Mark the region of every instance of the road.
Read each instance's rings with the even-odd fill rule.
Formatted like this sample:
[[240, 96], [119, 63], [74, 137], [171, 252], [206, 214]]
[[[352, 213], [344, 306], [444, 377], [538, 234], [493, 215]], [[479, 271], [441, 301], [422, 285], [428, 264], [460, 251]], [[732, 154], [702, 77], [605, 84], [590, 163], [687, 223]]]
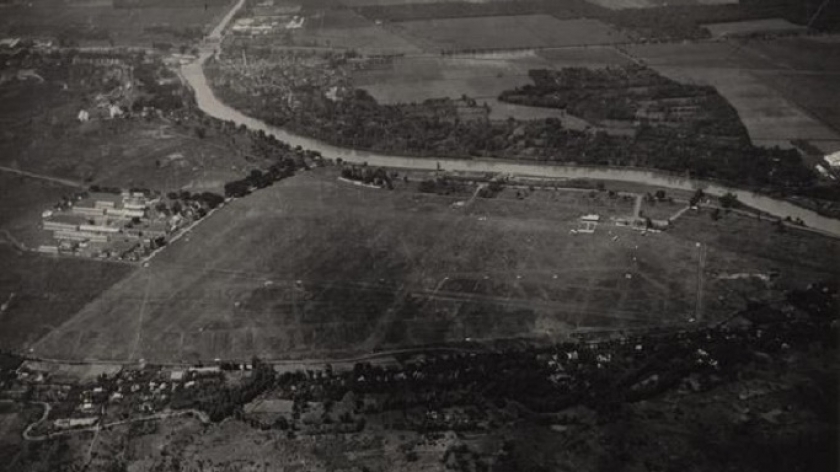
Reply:
[[138, 422], [157, 420], [162, 420], [175, 417], [184, 416], [194, 416], [202, 422], [206, 424], [210, 423], [208, 415], [200, 410], [190, 409], [171, 411], [167, 411], [151, 415], [123, 420], [81, 428], [64, 430], [42, 435], [35, 436], [31, 435], [31, 429], [40, 423], [46, 420], [51, 410], [49, 403], [39, 402], [44, 408], [44, 412], [41, 418], [27, 426], [23, 434], [24, 440], [35, 441], [44, 441], [58, 436], [69, 435], [87, 431], [93, 431], [98, 433], [101, 430], [116, 426]]
[[46, 181], [63, 185], [82, 189], [86, 188], [86, 185], [80, 182], [68, 179], [60, 178], [36, 173], [13, 168], [4, 166], [0, 166], [0, 171], [5, 172], [12, 173], [31, 178]]

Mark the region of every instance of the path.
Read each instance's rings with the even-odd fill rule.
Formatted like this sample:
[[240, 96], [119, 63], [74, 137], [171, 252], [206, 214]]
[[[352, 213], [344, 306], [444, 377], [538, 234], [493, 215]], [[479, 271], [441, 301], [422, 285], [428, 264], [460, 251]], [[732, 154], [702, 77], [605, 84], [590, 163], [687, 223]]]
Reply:
[[87, 188], [87, 186], [80, 182], [68, 179], [61, 178], [45, 175], [4, 166], [0, 166], [0, 171], [12, 173], [32, 178], [77, 188]]
[[59, 436], [68, 435], [88, 431], [95, 431], [97, 435], [100, 430], [116, 426], [137, 422], [157, 420], [162, 420], [182, 416], [194, 416], [200, 421], [205, 424], [211, 423], [207, 414], [201, 411], [193, 409], [167, 411], [141, 417], [101, 424], [83, 428], [64, 430], [37, 436], [33, 436], [29, 433], [33, 427], [46, 420], [51, 408], [49, 403], [37, 402], [45, 407], [45, 411], [41, 418], [28, 426], [23, 434], [24, 440], [35, 441], [44, 441]]
[[239, 0], [235, 6], [226, 14], [220, 22], [211, 32], [207, 37], [208, 40], [216, 40], [221, 39], [224, 30], [233, 18], [236, 13], [244, 6], [246, 0]]

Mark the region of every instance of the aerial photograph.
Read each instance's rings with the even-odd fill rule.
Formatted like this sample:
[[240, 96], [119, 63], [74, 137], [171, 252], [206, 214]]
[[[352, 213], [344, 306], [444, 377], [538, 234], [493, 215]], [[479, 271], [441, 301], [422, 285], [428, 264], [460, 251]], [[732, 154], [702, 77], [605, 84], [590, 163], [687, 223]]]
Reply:
[[840, 464], [840, 0], [0, 0], [0, 472], [837, 472]]

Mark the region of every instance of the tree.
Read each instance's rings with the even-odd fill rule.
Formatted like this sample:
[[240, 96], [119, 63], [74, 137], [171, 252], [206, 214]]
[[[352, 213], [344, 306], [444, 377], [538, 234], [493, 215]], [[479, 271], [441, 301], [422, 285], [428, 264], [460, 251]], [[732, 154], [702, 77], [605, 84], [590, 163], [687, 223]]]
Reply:
[[720, 197], [719, 200], [720, 204], [724, 209], [728, 210], [737, 206], [738, 202], [737, 196], [731, 193], [727, 192], [727, 193]]
[[705, 195], [702, 189], [697, 189], [697, 190], [694, 194], [689, 201], [690, 206], [697, 206]]

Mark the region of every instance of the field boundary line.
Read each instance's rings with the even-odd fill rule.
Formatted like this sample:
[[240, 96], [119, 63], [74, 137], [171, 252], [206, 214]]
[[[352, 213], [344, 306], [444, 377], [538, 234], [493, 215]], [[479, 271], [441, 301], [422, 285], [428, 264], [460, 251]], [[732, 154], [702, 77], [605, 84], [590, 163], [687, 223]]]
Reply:
[[88, 188], [85, 184], [74, 180], [50, 176], [5, 166], [0, 166], [0, 171], [17, 174], [22, 176], [54, 183], [77, 188]]

